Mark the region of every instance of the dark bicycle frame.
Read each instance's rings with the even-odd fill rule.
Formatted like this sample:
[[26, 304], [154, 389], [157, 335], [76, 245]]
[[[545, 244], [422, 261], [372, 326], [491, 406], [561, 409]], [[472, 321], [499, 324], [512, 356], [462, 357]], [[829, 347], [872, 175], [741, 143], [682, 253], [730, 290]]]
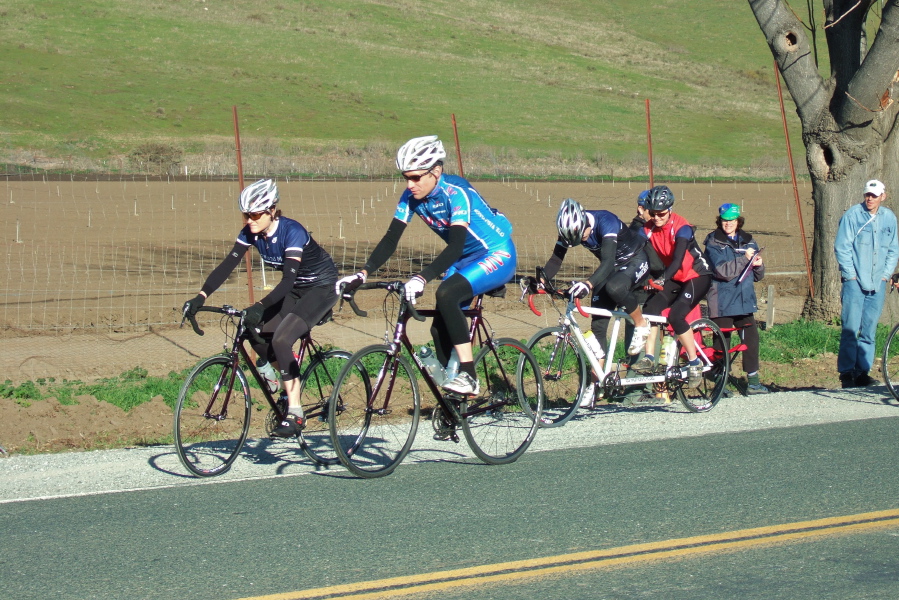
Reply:
[[[243, 321], [243, 312], [229, 305], [220, 307], [204, 306], [199, 308], [197, 312], [210, 312], [239, 318], [231, 350], [225, 354], [230, 357], [229, 380], [225, 389], [234, 391], [234, 381], [242, 358], [256, 381], [265, 399], [272, 410], [275, 417], [279, 422], [286, 416], [287, 406], [280, 407], [264, 379], [260, 374], [244, 345], [245, 341], [256, 335], [245, 327]], [[296, 358], [298, 365], [302, 365], [307, 352], [310, 351], [310, 364], [317, 358], [324, 359], [324, 353], [319, 344], [312, 339], [311, 332], [300, 338], [300, 348]], [[210, 414], [210, 409], [214, 404], [223, 385], [224, 371], [215, 387], [203, 416], [210, 419], [223, 420], [227, 417], [228, 408], [232, 395], [229, 393], [222, 403], [222, 410], [217, 414]], [[325, 401], [318, 411], [304, 415], [306, 419], [323, 417], [327, 417], [327, 404]], [[205, 333], [198, 325], [195, 316], [186, 313], [185, 317], [189, 320], [194, 331], [201, 336]]]
[[[457, 404], [447, 399], [456, 397], [444, 394], [418, 356], [406, 332], [408, 319], [413, 318], [422, 322], [439, 314], [438, 309], [425, 309], [419, 310], [403, 296], [404, 285], [401, 281], [382, 282], [366, 282], [349, 294], [346, 300], [357, 315], [367, 317], [367, 312], [360, 309], [355, 303], [354, 294], [357, 290], [376, 289], [383, 289], [400, 295], [400, 304], [392, 341], [388, 343], [391, 358], [380, 370], [369, 394], [367, 411], [383, 414], [388, 412], [392, 389], [385, 396], [383, 406], [379, 408], [371, 406], [372, 399], [376, 397], [386, 377], [390, 376], [391, 382], [397, 374], [398, 358], [403, 347], [411, 355], [417, 369], [440, 406], [454, 421], [454, 425], [461, 426], [462, 421], [469, 417], [484, 413], [504, 404], [477, 402], [472, 409], [461, 412]], [[478, 294], [469, 306], [461, 312], [471, 320], [469, 331], [469, 340], [475, 345], [488, 347], [495, 351], [494, 338], [488, 330], [483, 313], [483, 294]], [[503, 373], [503, 378], [516, 377], [515, 373], [511, 374]], [[526, 345], [521, 344], [521, 349], [527, 352]], [[502, 368], [501, 360], [496, 363]], [[458, 441], [457, 435], [453, 440]]]

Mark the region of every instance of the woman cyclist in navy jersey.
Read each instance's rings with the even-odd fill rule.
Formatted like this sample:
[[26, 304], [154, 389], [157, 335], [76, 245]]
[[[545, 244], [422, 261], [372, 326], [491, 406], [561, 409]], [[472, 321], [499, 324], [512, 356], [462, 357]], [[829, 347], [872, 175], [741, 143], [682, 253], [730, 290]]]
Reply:
[[431, 329], [437, 357], [443, 365], [447, 364], [452, 351], [456, 350], [460, 363], [458, 376], [443, 385], [444, 390], [461, 395], [478, 395], [479, 385], [474, 368], [467, 321], [461, 309], [474, 297], [502, 286], [514, 277], [517, 255], [511, 238], [512, 228], [505, 216], [489, 206], [467, 180], [443, 173], [443, 163], [446, 153], [437, 135], [411, 139], [398, 150], [396, 164], [407, 182], [407, 188], [401, 196], [392, 222], [360, 272], [340, 279], [336, 287], [338, 293], [355, 289], [392, 256], [404, 231], [414, 214], [418, 214], [433, 231], [447, 242], [447, 246], [432, 262], [409, 280], [405, 287], [407, 300], [414, 304], [428, 282], [446, 273], [435, 294], [438, 315], [433, 321]]
[[293, 355], [293, 345], [324, 318], [338, 300], [333, 288], [339, 274], [332, 259], [299, 222], [283, 216], [277, 205], [279, 198], [276, 182], [269, 180], [260, 180], [244, 188], [240, 195], [239, 205], [246, 222], [229, 254], [210, 274], [197, 296], [185, 303], [183, 311], [193, 316], [212, 293], [222, 285], [251, 246], [256, 246], [265, 264], [283, 271], [282, 279], [264, 298], [246, 309], [245, 323], [272, 342], [251, 343], [259, 358], [257, 365], [273, 392], [278, 388], [278, 377], [270, 363], [272, 351], [278, 365], [288, 399], [288, 414], [270, 434], [275, 437], [294, 437], [304, 426], [300, 395], [299, 367]]

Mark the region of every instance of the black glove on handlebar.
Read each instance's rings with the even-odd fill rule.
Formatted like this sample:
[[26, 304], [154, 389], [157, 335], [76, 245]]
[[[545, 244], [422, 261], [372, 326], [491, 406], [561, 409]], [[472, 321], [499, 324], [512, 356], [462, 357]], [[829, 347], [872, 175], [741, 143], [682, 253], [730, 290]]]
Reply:
[[204, 304], [206, 298], [202, 294], [198, 294], [198, 295], [191, 299], [185, 302], [183, 306], [182, 313], [191, 317], [195, 316], [197, 312]]
[[247, 328], [254, 329], [262, 322], [264, 308], [262, 304], [257, 302], [244, 310], [245, 315], [244, 318], [244, 324]]

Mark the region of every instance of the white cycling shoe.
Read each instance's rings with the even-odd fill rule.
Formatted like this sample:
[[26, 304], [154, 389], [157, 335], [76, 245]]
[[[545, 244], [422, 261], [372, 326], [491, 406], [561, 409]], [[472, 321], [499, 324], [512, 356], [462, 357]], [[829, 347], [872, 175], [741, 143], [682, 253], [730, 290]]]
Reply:
[[452, 380], [444, 384], [442, 388], [447, 391], [456, 394], [464, 396], [478, 395], [480, 392], [479, 382], [475, 379], [465, 372], [461, 372]]

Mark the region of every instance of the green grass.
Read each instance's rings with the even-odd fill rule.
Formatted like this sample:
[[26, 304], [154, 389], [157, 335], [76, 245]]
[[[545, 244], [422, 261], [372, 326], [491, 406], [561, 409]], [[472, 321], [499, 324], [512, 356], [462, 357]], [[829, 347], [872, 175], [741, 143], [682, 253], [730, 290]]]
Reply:
[[[456, 115], [465, 152], [509, 153], [525, 160], [535, 157], [583, 158], [599, 163], [645, 163], [645, 98], [652, 101], [654, 151], [658, 169], [677, 173], [677, 165], [767, 166], [785, 156], [770, 53], [747, 5], [710, 0], [656, 3], [633, 0], [563, 0], [547, 3], [536, 0], [407, 3], [396, 0], [284, 0], [277, 2], [166, 0], [48, 0], [42, 3], [8, 0], [0, 10], [0, 60], [6, 67], [0, 93], [3, 115], [0, 149], [56, 156], [79, 155], [110, 159], [126, 156], [143, 141], [164, 140], [195, 153], [226, 146], [233, 134], [231, 106], [239, 107], [242, 140], [261, 140], [287, 154], [379, 144], [391, 149], [410, 137], [434, 132], [451, 141], [451, 112]], [[798, 123], [792, 123], [794, 144], [800, 139]]]

